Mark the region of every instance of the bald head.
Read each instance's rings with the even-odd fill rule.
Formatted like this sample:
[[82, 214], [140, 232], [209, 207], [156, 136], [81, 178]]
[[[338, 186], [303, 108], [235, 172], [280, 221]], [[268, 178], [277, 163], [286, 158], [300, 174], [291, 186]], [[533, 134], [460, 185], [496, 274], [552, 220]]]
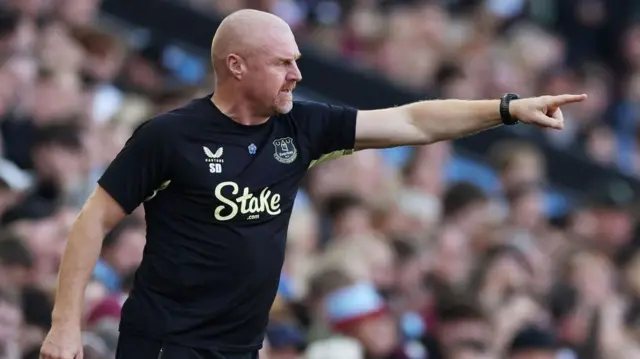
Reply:
[[267, 48], [281, 37], [293, 37], [291, 30], [287, 23], [280, 18], [272, 14], [261, 11], [249, 9], [244, 9], [235, 12], [229, 15], [222, 21], [213, 38], [211, 49], [211, 54], [214, 70], [218, 76], [224, 75], [226, 58], [231, 54], [236, 54], [243, 57], [247, 57], [257, 53]]
[[268, 13], [254, 10], [240, 10], [226, 17], [217, 30], [212, 43], [212, 62], [216, 78], [214, 100], [221, 104], [225, 98], [228, 108], [233, 108], [249, 117], [253, 116], [261, 121], [276, 113], [287, 113], [292, 109], [293, 103], [292, 91], [302, 78], [297, 63], [300, 53], [293, 34], [287, 23], [278, 17]]

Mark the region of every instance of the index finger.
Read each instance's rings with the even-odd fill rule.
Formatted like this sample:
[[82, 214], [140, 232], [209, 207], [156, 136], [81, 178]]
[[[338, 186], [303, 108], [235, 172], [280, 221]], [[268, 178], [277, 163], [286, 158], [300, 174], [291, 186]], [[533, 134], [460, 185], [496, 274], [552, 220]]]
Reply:
[[580, 102], [584, 101], [587, 97], [587, 95], [585, 94], [573, 95], [575, 94], [563, 94], [565, 95], [552, 96], [551, 100], [551, 104], [555, 106], [560, 106], [566, 104]]

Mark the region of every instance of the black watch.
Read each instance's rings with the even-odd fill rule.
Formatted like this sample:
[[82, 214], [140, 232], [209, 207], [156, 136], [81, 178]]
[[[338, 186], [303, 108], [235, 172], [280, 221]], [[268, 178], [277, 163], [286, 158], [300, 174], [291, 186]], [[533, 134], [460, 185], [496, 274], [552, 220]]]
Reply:
[[510, 103], [513, 100], [521, 99], [519, 95], [512, 93], [508, 93], [501, 96], [500, 107], [500, 114], [503, 125], [514, 125], [520, 122], [518, 119], [511, 116], [509, 109]]

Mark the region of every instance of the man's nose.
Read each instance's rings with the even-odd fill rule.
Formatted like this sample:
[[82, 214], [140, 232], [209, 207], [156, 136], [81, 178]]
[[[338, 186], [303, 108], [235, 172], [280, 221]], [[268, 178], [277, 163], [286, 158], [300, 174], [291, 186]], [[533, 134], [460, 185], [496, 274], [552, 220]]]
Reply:
[[294, 62], [292, 69], [289, 73], [288, 78], [289, 81], [294, 81], [298, 82], [302, 80], [302, 75], [300, 70], [297, 64], [295, 63]]

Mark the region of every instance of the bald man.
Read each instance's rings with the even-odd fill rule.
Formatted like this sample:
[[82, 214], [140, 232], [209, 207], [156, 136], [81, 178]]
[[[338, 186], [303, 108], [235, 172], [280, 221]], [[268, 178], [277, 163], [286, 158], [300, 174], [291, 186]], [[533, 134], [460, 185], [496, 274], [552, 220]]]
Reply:
[[302, 76], [296, 62], [301, 55], [293, 35], [286, 23], [271, 14], [245, 9], [225, 18], [213, 39], [211, 56], [217, 79], [215, 92], [141, 124], [99, 180], [99, 186], [82, 209], [69, 236], [60, 271], [52, 327], [41, 349], [42, 359], [81, 359], [81, 320], [83, 292], [96, 263], [104, 235], [143, 202], [146, 211], [147, 239], [143, 260], [137, 272], [134, 287], [123, 308], [117, 359], [255, 359], [263, 341], [269, 311], [277, 291], [285, 251], [286, 233], [297, 188], [308, 168], [325, 160], [365, 149], [427, 144], [468, 135], [503, 124], [527, 123], [546, 128], [563, 129], [561, 105], [586, 99], [584, 95], [549, 96], [521, 99], [510, 93], [498, 100], [478, 101], [445, 100], [420, 102], [393, 108], [369, 111], [318, 103], [293, 101], [292, 92]]

